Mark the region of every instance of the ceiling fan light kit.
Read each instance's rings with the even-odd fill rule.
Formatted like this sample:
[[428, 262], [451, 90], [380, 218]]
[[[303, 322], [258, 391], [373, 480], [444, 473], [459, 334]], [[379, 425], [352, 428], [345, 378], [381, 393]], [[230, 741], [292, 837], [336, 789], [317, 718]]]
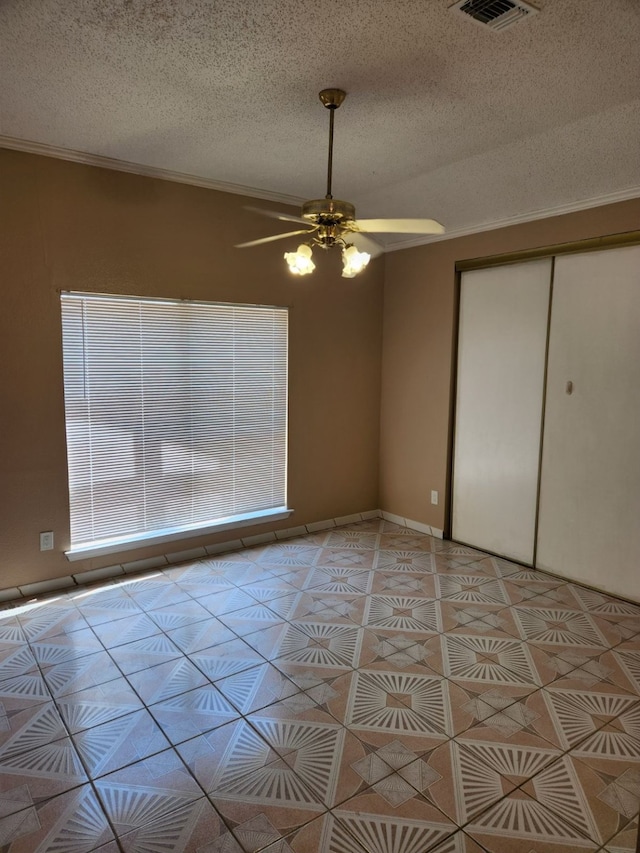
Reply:
[[337, 246], [342, 250], [343, 269], [342, 276], [351, 279], [364, 270], [374, 254], [380, 254], [382, 250], [374, 241], [366, 237], [366, 233], [400, 233], [439, 234], [444, 232], [443, 226], [434, 220], [427, 219], [377, 220], [356, 220], [354, 204], [333, 198], [332, 185], [334, 114], [346, 97], [346, 93], [340, 89], [331, 88], [320, 91], [319, 97], [324, 106], [330, 111], [329, 144], [327, 178], [327, 191], [324, 199], [312, 199], [303, 204], [300, 217], [263, 210], [252, 209], [259, 213], [286, 221], [302, 224], [308, 228], [238, 244], [239, 248], [249, 247], [301, 234], [309, 234], [309, 239], [299, 245], [297, 251], [283, 253], [289, 269], [295, 275], [308, 275], [316, 268], [312, 258], [312, 246], [327, 249]]

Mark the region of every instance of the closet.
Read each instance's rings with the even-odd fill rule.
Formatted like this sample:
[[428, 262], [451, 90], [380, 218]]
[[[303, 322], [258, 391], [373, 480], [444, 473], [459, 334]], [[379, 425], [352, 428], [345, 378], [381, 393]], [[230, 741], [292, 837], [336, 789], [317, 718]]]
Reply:
[[568, 254], [461, 273], [456, 404], [452, 486], [452, 539], [627, 597], [640, 600], [638, 565], [640, 561], [640, 245], [578, 254]]

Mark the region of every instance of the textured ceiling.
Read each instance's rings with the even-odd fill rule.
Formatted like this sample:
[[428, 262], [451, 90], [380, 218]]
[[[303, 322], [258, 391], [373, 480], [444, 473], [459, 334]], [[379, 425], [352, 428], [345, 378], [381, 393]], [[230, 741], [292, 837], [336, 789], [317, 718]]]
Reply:
[[[327, 0], [314, 4], [285, 0], [1, 0], [0, 15], [0, 143], [20, 148], [21, 140], [117, 160], [232, 185], [266, 198], [315, 198], [325, 193], [328, 114], [316, 96], [321, 87], [340, 86], [349, 96], [336, 115], [334, 195], [354, 203], [360, 217], [434, 217], [454, 233], [640, 194], [640, 0], [538, 0], [539, 14], [499, 34], [448, 11], [451, 0]], [[247, 240], [278, 229], [278, 223], [260, 220]], [[393, 234], [388, 246], [409, 245], [416, 240]]]

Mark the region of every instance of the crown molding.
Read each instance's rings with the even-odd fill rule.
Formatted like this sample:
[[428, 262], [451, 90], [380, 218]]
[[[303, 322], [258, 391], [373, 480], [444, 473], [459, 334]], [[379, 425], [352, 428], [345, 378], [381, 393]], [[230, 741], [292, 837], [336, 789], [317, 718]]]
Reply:
[[108, 169], [195, 186], [218, 191], [276, 202], [300, 207], [304, 200], [298, 197], [252, 187], [210, 179], [171, 170], [139, 164], [37, 142], [0, 135], [0, 147]]
[[[210, 179], [162, 168], [149, 166], [41, 143], [0, 135], [0, 147], [108, 169], [220, 191], [300, 207], [305, 199], [298, 197], [252, 187]], [[498, 229], [633, 199], [640, 198], [640, 185], [619, 191], [524, 214], [520, 214], [486, 223], [449, 230], [443, 235], [422, 235], [384, 245], [381, 250], [386, 253]]]
[[628, 189], [546, 209], [518, 215], [477, 225], [450, 230], [441, 235], [423, 235], [386, 245], [384, 250], [386, 253], [484, 232], [552, 217], [581, 211], [618, 202], [640, 198], [640, 185]]

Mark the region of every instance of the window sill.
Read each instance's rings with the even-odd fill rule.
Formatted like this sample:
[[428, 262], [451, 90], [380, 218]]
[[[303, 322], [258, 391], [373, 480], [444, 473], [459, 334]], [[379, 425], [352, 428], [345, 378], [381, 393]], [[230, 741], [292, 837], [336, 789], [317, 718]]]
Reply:
[[290, 516], [294, 511], [286, 507], [278, 507], [273, 509], [227, 517], [212, 524], [175, 528], [171, 528], [126, 538], [103, 540], [98, 542], [78, 545], [65, 552], [67, 559], [72, 562], [89, 558], [142, 548], [146, 546], [184, 539], [270, 522], [282, 520]]

